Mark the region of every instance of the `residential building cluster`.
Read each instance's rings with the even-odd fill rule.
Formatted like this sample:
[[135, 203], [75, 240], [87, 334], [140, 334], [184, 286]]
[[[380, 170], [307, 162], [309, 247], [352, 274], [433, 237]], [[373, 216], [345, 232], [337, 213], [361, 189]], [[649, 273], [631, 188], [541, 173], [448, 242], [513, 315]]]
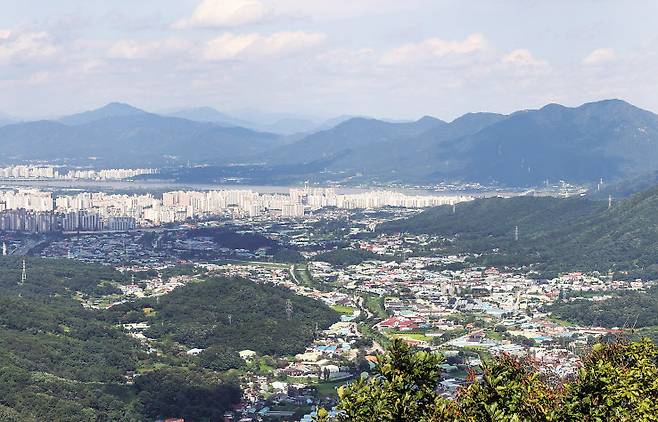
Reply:
[[[570, 273], [548, 280], [540, 280], [515, 271], [504, 271], [493, 268], [473, 268], [466, 265], [467, 256], [448, 256], [437, 253], [432, 256], [409, 257], [401, 261], [366, 261], [346, 267], [339, 267], [308, 257], [313, 261], [308, 265], [313, 279], [329, 281], [334, 288], [353, 293], [354, 297], [366, 296], [382, 298], [382, 307], [388, 317], [380, 320], [373, 327], [384, 335], [401, 338], [415, 346], [437, 350], [447, 355], [457, 351], [480, 350], [492, 354], [505, 353], [519, 355], [530, 355], [540, 362], [543, 371], [562, 377], [571, 375], [579, 368], [580, 362], [577, 351], [586, 347], [589, 338], [618, 332], [618, 330], [593, 327], [566, 326], [555, 322], [542, 309], [553, 303], [565, 292], [596, 292], [589, 300], [602, 300], [612, 291], [627, 290], [646, 290], [652, 284], [639, 281], [609, 280], [607, 275]], [[358, 247], [378, 253], [400, 256], [409, 255], [416, 247], [427, 248], [436, 240], [428, 236], [387, 236], [354, 243], [352, 247]]]
[[374, 209], [388, 207], [420, 208], [448, 204], [471, 200], [469, 196], [458, 196], [406, 195], [398, 192], [376, 191], [353, 194], [337, 194], [333, 188], [306, 189], [290, 189], [289, 194], [263, 194], [248, 190], [180, 191], [165, 192], [160, 199], [150, 194], [138, 195], [128, 195], [84, 192], [73, 195], [58, 195], [34, 189], [23, 189], [0, 191], [0, 218], [7, 221], [4, 230], [42, 232], [61, 230], [65, 231], [128, 230], [138, 227], [151, 227], [165, 224], [215, 216], [242, 217], [249, 218], [261, 216], [292, 218], [304, 217], [325, 207], [335, 207], [339, 209]]
[[303, 189], [290, 189], [290, 203], [295, 204], [302, 204], [314, 211], [326, 207], [336, 207], [342, 209], [368, 209], [388, 207], [420, 208], [450, 204], [471, 200], [470, 196], [456, 195], [408, 195], [398, 192], [381, 190], [349, 194], [337, 194], [333, 188], [307, 188]]
[[59, 167], [49, 166], [18, 165], [0, 168], [0, 178], [9, 179], [52, 179], [75, 180], [119, 180], [132, 178], [140, 175], [153, 174], [157, 173], [157, 169], [150, 169], [146, 168], [140, 169], [103, 169], [99, 170], [89, 169], [72, 169], [61, 172]]

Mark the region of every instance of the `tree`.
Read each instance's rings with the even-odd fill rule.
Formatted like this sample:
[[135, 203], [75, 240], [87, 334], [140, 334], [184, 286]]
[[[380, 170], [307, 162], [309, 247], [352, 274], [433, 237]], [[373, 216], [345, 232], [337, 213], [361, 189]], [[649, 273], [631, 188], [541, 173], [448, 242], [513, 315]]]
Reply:
[[[361, 379], [353, 384], [339, 389], [339, 421], [368, 421], [473, 422], [611, 421], [658, 421], [658, 347], [649, 340], [645, 339], [634, 343], [617, 342], [608, 344], [596, 344], [583, 359], [583, 366], [575, 379], [563, 382], [547, 378], [538, 369], [535, 361], [502, 355], [485, 364], [483, 376], [479, 380], [473, 373], [470, 377], [471, 384], [459, 391], [455, 400], [446, 400], [435, 392], [440, 376], [438, 365], [441, 360], [439, 355], [422, 351], [415, 352], [399, 340], [394, 341], [385, 355], [381, 355], [373, 377]], [[327, 412], [320, 408], [316, 421], [325, 422], [329, 417]]]
[[[485, 365], [482, 380], [477, 380], [471, 374], [471, 384], [466, 388], [460, 391], [457, 398], [460, 420], [472, 422], [497, 421], [548, 421], [556, 402], [556, 395], [554, 391], [542, 378], [533, 361], [528, 359], [520, 359], [507, 355], [502, 355], [490, 363]], [[431, 419], [437, 421], [443, 419]]]
[[596, 344], [589, 355], [585, 358], [577, 379], [566, 387], [566, 396], [559, 412], [560, 420], [651, 421], [658, 421], [658, 347], [646, 338], [638, 342], [625, 344], [620, 342], [608, 344]]
[[438, 395], [435, 390], [440, 374], [439, 365], [443, 359], [440, 355], [424, 351], [415, 352], [405, 343], [399, 339], [395, 339], [391, 344], [387, 353], [378, 357], [379, 362], [372, 377], [362, 378], [350, 385], [339, 388], [338, 392], [340, 400], [339, 407], [342, 412], [340, 419], [357, 422], [362, 421], [412, 421], [421, 420], [434, 406]]

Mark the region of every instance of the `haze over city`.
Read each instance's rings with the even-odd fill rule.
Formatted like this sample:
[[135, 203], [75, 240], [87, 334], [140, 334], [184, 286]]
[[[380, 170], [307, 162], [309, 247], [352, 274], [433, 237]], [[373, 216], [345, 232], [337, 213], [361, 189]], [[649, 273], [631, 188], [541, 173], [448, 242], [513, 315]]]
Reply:
[[292, 422], [657, 421], [658, 409], [658, 7], [654, 0], [131, 0], [0, 0], [0, 422], [112, 422]]

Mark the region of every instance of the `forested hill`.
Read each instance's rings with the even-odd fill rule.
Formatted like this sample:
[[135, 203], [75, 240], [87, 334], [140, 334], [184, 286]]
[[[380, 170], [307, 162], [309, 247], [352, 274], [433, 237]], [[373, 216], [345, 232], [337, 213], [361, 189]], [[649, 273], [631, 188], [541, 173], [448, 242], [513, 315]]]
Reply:
[[[384, 232], [402, 232], [425, 233], [448, 237], [454, 237], [454, 241], [444, 243], [446, 248], [455, 251], [466, 251], [483, 254], [477, 259], [480, 263], [492, 265], [535, 265], [538, 269], [559, 271], [582, 270], [617, 271], [619, 276], [640, 276], [653, 278], [658, 275], [658, 186], [608, 207], [607, 201], [593, 201], [581, 198], [562, 199], [537, 197], [527, 197], [483, 199], [457, 205], [454, 214], [451, 206], [445, 206], [431, 209], [409, 219], [394, 221], [381, 225], [378, 230]], [[519, 241], [514, 241], [514, 231], [518, 225]]]
[[1, 415], [9, 420], [29, 421], [34, 420], [94, 420], [96, 416], [104, 415], [109, 418], [120, 418], [127, 413], [128, 403], [122, 401], [130, 392], [130, 388], [124, 386], [126, 372], [135, 370], [141, 353], [137, 344], [114, 326], [96, 318], [96, 314], [83, 308], [72, 296], [78, 291], [89, 293], [112, 290], [111, 286], [102, 287], [106, 282], [122, 277], [119, 273], [105, 267], [72, 262], [67, 260], [50, 260], [30, 259], [27, 263], [27, 281], [20, 286], [22, 260], [4, 256], [0, 261], [0, 379]]
[[110, 267], [83, 263], [60, 259], [43, 259], [27, 258], [26, 263], [27, 282], [20, 286], [23, 258], [10, 256], [0, 258], [0, 295], [5, 296], [18, 296], [43, 301], [59, 298], [69, 300], [78, 292], [89, 295], [101, 295], [121, 292], [116, 286], [116, 282], [127, 281], [127, 277]]
[[[31, 258], [27, 260], [27, 281], [21, 285], [22, 258], [0, 257], [0, 421], [146, 421], [176, 417], [194, 421], [222, 419], [225, 411], [241, 399], [241, 391], [226, 373], [227, 369], [241, 367], [245, 363], [237, 354], [237, 350], [252, 349], [265, 354], [287, 355], [301, 351], [312, 341], [316, 324], [322, 329], [338, 319], [338, 315], [328, 307], [279, 287], [258, 285], [249, 280], [216, 278], [182, 287], [152, 303], [145, 299], [137, 303], [114, 306], [109, 310], [85, 309], [75, 297], [81, 295], [96, 297], [117, 292], [117, 285], [126, 281], [128, 277], [108, 267], [75, 261]], [[118, 323], [127, 321], [148, 322], [152, 327], [148, 332], [158, 353], [146, 353], [146, 347], [127, 335]], [[188, 356], [185, 351], [194, 346], [206, 349], [198, 356]], [[286, 312], [288, 301], [292, 304], [292, 315], [289, 321]]]
[[456, 204], [454, 211], [452, 206], [443, 206], [432, 208], [406, 220], [396, 220], [379, 225], [379, 230], [390, 232], [406, 232], [445, 235], [459, 235], [464, 238], [477, 238], [488, 237], [512, 239], [515, 227], [526, 237], [534, 237], [548, 230], [589, 218], [605, 210], [607, 203], [586, 200], [579, 198], [562, 199], [551, 197], [539, 197], [519, 196], [521, 197], [479, 199], [471, 202]]
[[[243, 278], [215, 278], [174, 291], [158, 301], [146, 299], [113, 307], [111, 311], [122, 322], [139, 322], [144, 320], [144, 308], [153, 309], [149, 321], [151, 327], [146, 335], [153, 338], [168, 338], [188, 348], [199, 348], [203, 349], [222, 346], [227, 354], [247, 349], [270, 355], [288, 355], [302, 352], [313, 341], [316, 325], [322, 330], [340, 319], [338, 314], [325, 305], [311, 299], [295, 295], [286, 289], [268, 285], [261, 285]], [[286, 312], [288, 301], [292, 306], [292, 314], [289, 320]]]

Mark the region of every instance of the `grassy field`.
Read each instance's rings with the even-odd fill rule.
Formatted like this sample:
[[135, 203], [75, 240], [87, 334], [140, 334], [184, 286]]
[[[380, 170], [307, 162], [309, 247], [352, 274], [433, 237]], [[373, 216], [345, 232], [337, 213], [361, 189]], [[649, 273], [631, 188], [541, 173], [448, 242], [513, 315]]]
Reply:
[[383, 304], [385, 298], [377, 296], [364, 296], [364, 304], [366, 308], [378, 318], [383, 319], [387, 318], [388, 316]]
[[490, 330], [486, 331], [486, 336], [494, 340], [502, 340], [503, 336], [503, 334], [494, 330]]
[[348, 315], [352, 315], [354, 314], [355, 308], [347, 306], [341, 305], [334, 305], [330, 307], [337, 312], [341, 314]]
[[309, 271], [308, 270], [307, 266], [303, 265], [295, 265], [294, 267], [294, 271], [296, 276], [304, 285], [311, 286], [315, 283], [314, 282]]
[[421, 333], [405, 333], [398, 332], [394, 333], [388, 333], [389, 337], [396, 338], [409, 339], [417, 341], [424, 341], [431, 342], [432, 338], [425, 335]]
[[556, 317], [552, 316], [550, 316], [549, 319], [550, 321], [559, 325], [565, 327], [573, 326], [574, 324], [568, 321], [560, 319]]
[[372, 340], [378, 342], [381, 346], [386, 347], [389, 343], [389, 338], [370, 327], [370, 325], [366, 323], [360, 323], [359, 326], [359, 331], [364, 337]]
[[216, 262], [219, 264], [224, 264], [245, 265], [249, 265], [265, 267], [272, 268], [289, 268], [290, 264], [260, 261], [246, 261], [230, 259], [223, 259]]
[[351, 379], [349, 380], [344, 380], [329, 382], [321, 382], [316, 385], [319, 397], [330, 397], [337, 398], [338, 396], [336, 389], [341, 386], [347, 384], [352, 381]]

